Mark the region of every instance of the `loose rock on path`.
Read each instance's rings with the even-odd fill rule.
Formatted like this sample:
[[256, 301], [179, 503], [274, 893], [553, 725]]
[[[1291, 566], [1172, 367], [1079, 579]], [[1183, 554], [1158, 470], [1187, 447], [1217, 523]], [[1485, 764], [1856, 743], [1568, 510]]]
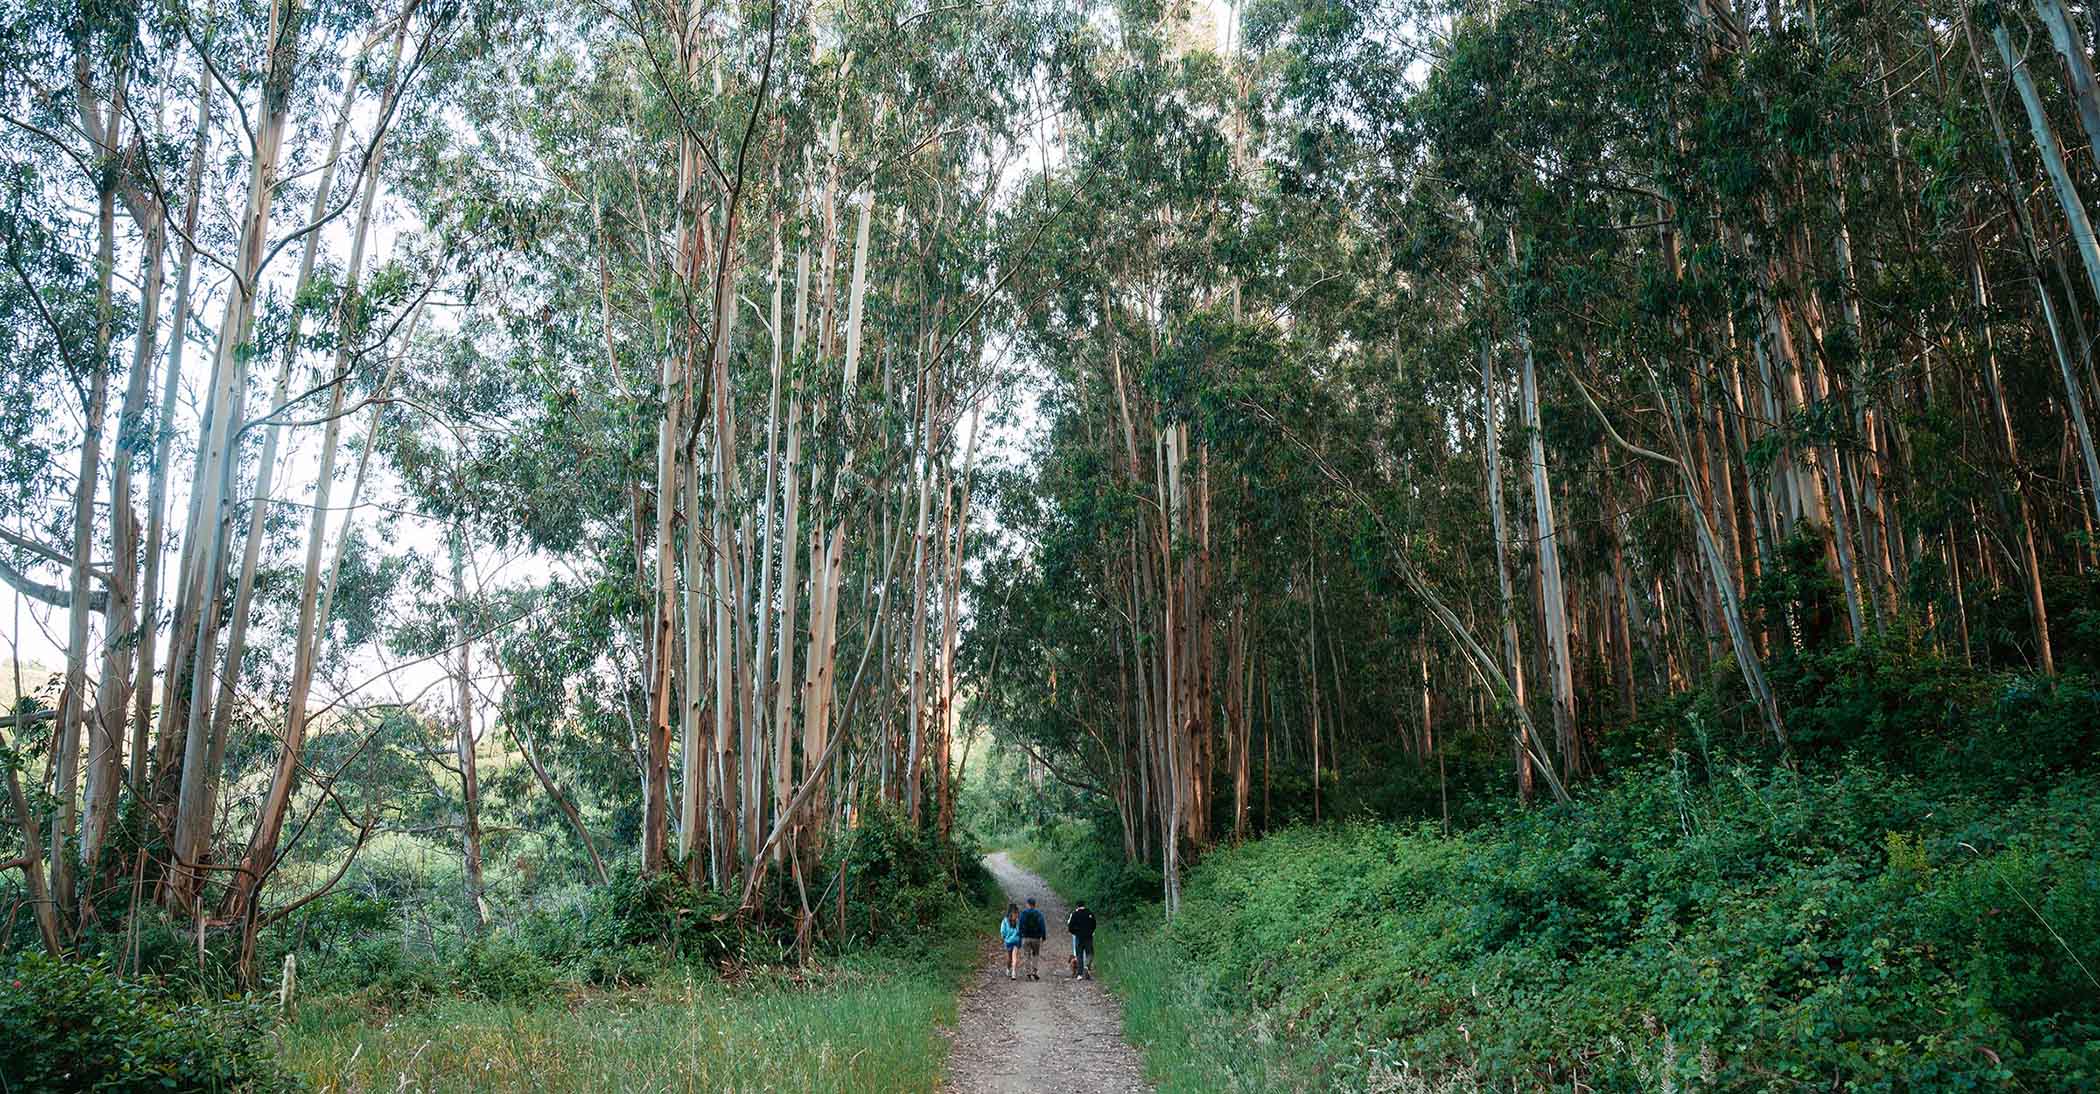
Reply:
[[1044, 946], [1039, 981], [1027, 981], [1025, 953], [1021, 980], [1008, 981], [1004, 948], [993, 937], [975, 981], [960, 1003], [949, 1070], [949, 1090], [956, 1094], [1140, 1094], [1149, 1092], [1137, 1053], [1123, 1040], [1119, 1007], [1098, 980], [1076, 981], [1069, 972], [1070, 937], [1063, 929], [1068, 910], [1059, 895], [1001, 851], [985, 860], [1011, 903], [1022, 904], [1035, 897], [1051, 928]]

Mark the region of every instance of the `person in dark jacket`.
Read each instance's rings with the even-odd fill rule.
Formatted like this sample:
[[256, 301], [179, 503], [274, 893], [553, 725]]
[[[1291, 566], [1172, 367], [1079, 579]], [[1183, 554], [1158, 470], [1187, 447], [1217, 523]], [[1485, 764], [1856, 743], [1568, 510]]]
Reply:
[[1068, 918], [1067, 928], [1072, 940], [1075, 977], [1084, 980], [1091, 979], [1094, 950], [1094, 934], [1097, 924], [1096, 918], [1082, 899], [1076, 905]]
[[1029, 898], [1021, 914], [1018, 925], [1028, 960], [1028, 980], [1040, 980], [1039, 967], [1042, 943], [1047, 939], [1047, 922], [1035, 899]]

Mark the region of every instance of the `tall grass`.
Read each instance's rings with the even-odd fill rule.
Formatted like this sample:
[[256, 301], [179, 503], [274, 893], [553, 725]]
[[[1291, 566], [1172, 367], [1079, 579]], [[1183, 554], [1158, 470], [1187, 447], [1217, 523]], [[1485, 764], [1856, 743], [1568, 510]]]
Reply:
[[780, 973], [755, 976], [735, 984], [685, 979], [615, 993], [576, 991], [522, 1004], [449, 999], [388, 1018], [345, 1004], [315, 1006], [287, 1025], [282, 1036], [283, 1062], [320, 1091], [778, 1091], [801, 1092], [924, 1091], [938, 1088], [948, 1051], [939, 1027], [953, 1024], [961, 974], [974, 963], [979, 939], [965, 935], [951, 938], [919, 956], [892, 954], [857, 958], [800, 982]]

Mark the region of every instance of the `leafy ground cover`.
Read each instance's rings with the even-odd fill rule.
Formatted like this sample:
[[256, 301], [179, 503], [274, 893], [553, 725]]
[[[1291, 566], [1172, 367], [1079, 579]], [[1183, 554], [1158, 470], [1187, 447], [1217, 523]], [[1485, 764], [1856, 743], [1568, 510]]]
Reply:
[[[1167, 1090], [1437, 1089], [1585, 1084], [1602, 1089], [1867, 1089], [2092, 1088], [2100, 1073], [2100, 779], [2074, 772], [1993, 790], [1854, 757], [1802, 774], [1676, 755], [1638, 766], [1567, 807], [1518, 813], [1460, 834], [1374, 823], [1291, 829], [1212, 855], [1185, 878], [1183, 909], [1167, 924], [1154, 907], [1116, 908], [1102, 946], [1104, 974], [1124, 997], [1128, 1026]], [[1028, 856], [1059, 886], [1103, 886], [1098, 855], [1070, 831]]]

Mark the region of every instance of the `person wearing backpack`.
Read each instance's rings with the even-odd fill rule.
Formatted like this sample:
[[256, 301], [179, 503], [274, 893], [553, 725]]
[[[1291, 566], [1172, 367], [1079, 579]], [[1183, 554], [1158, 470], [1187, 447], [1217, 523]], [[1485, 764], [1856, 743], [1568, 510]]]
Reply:
[[1039, 967], [1042, 944], [1047, 938], [1047, 923], [1034, 898], [1027, 898], [1027, 907], [1019, 914], [1018, 929], [1028, 956], [1029, 980], [1040, 980]]
[[1091, 980], [1094, 951], [1094, 933], [1097, 926], [1096, 918], [1083, 899], [1077, 902], [1074, 909], [1068, 918], [1067, 929], [1072, 939], [1073, 953], [1073, 970], [1076, 979]]

